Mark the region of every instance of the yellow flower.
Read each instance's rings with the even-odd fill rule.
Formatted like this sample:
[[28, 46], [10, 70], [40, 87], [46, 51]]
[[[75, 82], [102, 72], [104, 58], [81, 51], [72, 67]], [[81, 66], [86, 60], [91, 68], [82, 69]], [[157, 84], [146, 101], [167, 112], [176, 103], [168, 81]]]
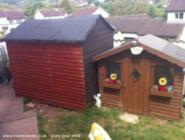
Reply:
[[111, 80], [116, 80], [117, 78], [117, 74], [113, 73], [110, 75]]
[[159, 80], [159, 84], [162, 86], [168, 85], [167, 84], [167, 79], [165, 77], [161, 77]]

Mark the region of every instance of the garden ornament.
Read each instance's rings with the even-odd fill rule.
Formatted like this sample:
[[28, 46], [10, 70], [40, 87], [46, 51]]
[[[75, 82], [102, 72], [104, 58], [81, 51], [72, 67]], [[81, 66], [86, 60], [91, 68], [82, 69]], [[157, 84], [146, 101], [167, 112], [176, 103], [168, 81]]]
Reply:
[[102, 95], [98, 93], [97, 95], [94, 95], [94, 98], [96, 102], [95, 101], [95, 105], [99, 108], [101, 107], [102, 102], [100, 98], [101, 96]]
[[88, 137], [89, 137], [90, 140], [111, 140], [110, 136], [108, 134], [99, 124], [95, 123], [94, 122], [91, 126], [91, 129]]

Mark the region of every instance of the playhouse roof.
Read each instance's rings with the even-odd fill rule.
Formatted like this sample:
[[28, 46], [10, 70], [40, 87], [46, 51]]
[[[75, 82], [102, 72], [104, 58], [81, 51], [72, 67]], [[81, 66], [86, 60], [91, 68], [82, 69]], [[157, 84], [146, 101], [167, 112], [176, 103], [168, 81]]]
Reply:
[[[137, 40], [139, 43], [144, 49], [146, 51], [152, 54], [168, 61], [181, 67], [185, 68], [185, 49], [182, 48], [178, 46], [172, 44], [167, 41], [152, 35], [148, 34], [149, 35], [146, 35], [137, 39]], [[114, 55], [121, 52], [125, 51], [131, 48], [132, 47], [131, 43], [127, 43], [120, 47], [114, 48], [97, 55], [98, 56], [93, 57], [93, 62], [98, 61]]]
[[112, 30], [114, 30], [102, 17], [98, 15], [99, 16], [94, 15], [96, 16], [91, 16], [79, 17], [64, 19], [57, 19], [49, 20], [51, 19], [45, 20], [47, 19], [41, 20], [30, 20], [26, 21], [19, 26], [6, 36], [4, 40], [7, 41], [32, 42], [54, 42], [73, 43], [82, 42], [86, 39], [92, 28], [96, 25], [96, 20], [101, 19], [105, 24], [107, 26]]

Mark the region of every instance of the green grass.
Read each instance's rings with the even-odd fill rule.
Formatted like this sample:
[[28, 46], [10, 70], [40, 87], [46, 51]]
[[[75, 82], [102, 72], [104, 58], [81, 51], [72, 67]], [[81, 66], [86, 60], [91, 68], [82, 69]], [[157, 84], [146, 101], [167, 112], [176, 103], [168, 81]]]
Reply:
[[[88, 136], [92, 122], [96, 122], [103, 126], [109, 134], [113, 140], [185, 140], [185, 120], [177, 121], [172, 121], [166, 122], [150, 117], [140, 117], [140, 122], [135, 125], [126, 123], [120, 120], [119, 119], [119, 115], [124, 112], [120, 110], [108, 108], [104, 109], [98, 109], [94, 107], [90, 108], [83, 112], [79, 112], [64, 110], [60, 110], [60, 115], [54, 118], [49, 118], [42, 116], [44, 115], [39, 115], [38, 118], [40, 134], [45, 134], [49, 136], [53, 134], [60, 135], [65, 135], [80, 134], [80, 138], [62, 138], [62, 140], [88, 140]], [[49, 138], [42, 138], [42, 140], [61, 140], [61, 138], [53, 138], [47, 137]]]

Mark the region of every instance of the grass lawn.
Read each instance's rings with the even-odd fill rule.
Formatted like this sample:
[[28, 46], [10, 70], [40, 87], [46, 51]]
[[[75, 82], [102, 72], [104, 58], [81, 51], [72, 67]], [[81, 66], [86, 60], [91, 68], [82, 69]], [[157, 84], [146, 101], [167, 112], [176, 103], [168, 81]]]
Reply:
[[[38, 121], [40, 132], [40, 134], [46, 134], [49, 137], [45, 138], [40, 139], [43, 140], [88, 140], [87, 136], [88, 136], [92, 122], [96, 122], [103, 126], [109, 134], [113, 140], [185, 140], [185, 119], [178, 121], [166, 121], [154, 118], [148, 117], [140, 117], [140, 122], [134, 125], [130, 124], [124, 122], [119, 119], [119, 115], [124, 112], [120, 110], [108, 108], [98, 109], [94, 107], [83, 112], [67, 111], [69, 110], [58, 109], [58, 114], [52, 117], [45, 116], [41, 112], [38, 116]], [[51, 134], [64, 135], [80, 134], [80, 137], [76, 138], [49, 138]]]

